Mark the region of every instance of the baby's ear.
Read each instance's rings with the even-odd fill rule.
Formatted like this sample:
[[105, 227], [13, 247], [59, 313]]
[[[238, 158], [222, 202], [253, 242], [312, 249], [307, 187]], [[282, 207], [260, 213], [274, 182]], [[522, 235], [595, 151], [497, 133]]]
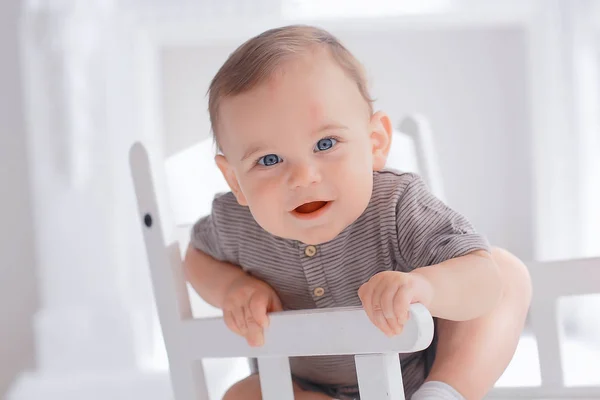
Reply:
[[239, 204], [243, 206], [248, 206], [247, 202], [242, 192], [234, 170], [227, 160], [224, 155], [215, 155], [215, 161], [220, 170], [228, 184], [231, 190], [235, 196]]
[[391, 147], [393, 131], [391, 122], [389, 116], [382, 112], [376, 112], [371, 118], [369, 126], [371, 134], [370, 137], [371, 138], [373, 162], [373, 170], [376, 171], [382, 170], [385, 166], [389, 152]]

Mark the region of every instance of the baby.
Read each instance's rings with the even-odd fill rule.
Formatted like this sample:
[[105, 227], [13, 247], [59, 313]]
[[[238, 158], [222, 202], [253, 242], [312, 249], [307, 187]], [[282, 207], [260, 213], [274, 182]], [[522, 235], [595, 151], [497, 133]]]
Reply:
[[[215, 76], [209, 88], [209, 109], [214, 136], [220, 153], [215, 160], [232, 191], [214, 198], [212, 213], [195, 224], [185, 262], [187, 278], [201, 297], [223, 311], [226, 324], [234, 332], [246, 338], [251, 347], [264, 344], [263, 330], [268, 326], [268, 313], [275, 311], [362, 305], [372, 323], [388, 336], [400, 334], [407, 319], [410, 303], [423, 303], [434, 317], [459, 321], [472, 320], [490, 311], [498, 302], [502, 289], [498, 269], [491, 257], [488, 243], [466, 219], [433, 196], [418, 175], [384, 169], [392, 138], [392, 123], [386, 113], [373, 111], [362, 66], [336, 38], [324, 30], [306, 26], [291, 26], [267, 31], [244, 43], [231, 55]], [[291, 357], [295, 399], [359, 399], [353, 356]], [[426, 351], [401, 356], [406, 397], [410, 399], [426, 379], [432, 355]], [[225, 399], [260, 399], [260, 386], [256, 373], [230, 388]], [[450, 398], [461, 398], [450, 386], [437, 382]]]

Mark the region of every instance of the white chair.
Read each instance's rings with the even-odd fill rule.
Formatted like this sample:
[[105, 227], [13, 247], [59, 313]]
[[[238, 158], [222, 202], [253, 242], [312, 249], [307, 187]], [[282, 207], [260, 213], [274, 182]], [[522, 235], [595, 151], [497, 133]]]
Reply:
[[[537, 349], [542, 385], [529, 387], [507, 387], [494, 388], [487, 397], [491, 399], [545, 399], [549, 398], [576, 399], [600, 399], [600, 384], [581, 386], [568, 386], [565, 381], [561, 344], [566, 343], [562, 325], [559, 320], [558, 305], [559, 298], [595, 294], [600, 294], [600, 258], [590, 258], [542, 262], [528, 262], [527, 266], [531, 276], [533, 289], [532, 303], [529, 312], [530, 327], [537, 344]], [[417, 169], [437, 196], [443, 199], [443, 188], [437, 164], [432, 135], [426, 120], [422, 117], [405, 118], [400, 127], [400, 131], [413, 141], [416, 153]], [[594, 365], [589, 366], [596, 371], [600, 371], [600, 356]], [[597, 316], [600, 320], [600, 308]]]
[[[548, 399], [552, 398], [569, 399], [600, 399], [600, 385], [578, 386], [566, 386], [565, 377], [561, 352], [561, 343], [564, 343], [564, 333], [558, 317], [558, 300], [562, 297], [600, 293], [600, 258], [528, 263], [528, 268], [531, 275], [533, 290], [532, 302], [529, 313], [532, 331], [537, 341], [537, 347], [541, 377], [541, 385], [533, 387], [505, 387], [493, 389], [487, 398], [508, 400], [517, 399]], [[600, 357], [594, 365], [589, 366], [596, 374], [600, 373]]]
[[[412, 317], [403, 335], [392, 339], [387, 338], [371, 325], [362, 309], [354, 308], [275, 313], [270, 327], [266, 333], [266, 345], [260, 349], [250, 348], [243, 339], [228, 331], [221, 318], [193, 319], [189, 298], [182, 270], [181, 254], [178, 243], [165, 246], [147, 156], [142, 146], [137, 144], [131, 150], [131, 163], [151, 271], [152, 282], [169, 362], [175, 400], [208, 400], [208, 387], [200, 360], [207, 357], [258, 357], [261, 374], [261, 385], [265, 399], [293, 399], [288, 357], [302, 355], [355, 354], [361, 397], [366, 400], [404, 399], [397, 353], [417, 351], [426, 348], [432, 339], [433, 327], [431, 316], [422, 306], [416, 305], [411, 309]], [[537, 340], [542, 385], [533, 387], [509, 387], [495, 388], [487, 398], [494, 399], [600, 399], [600, 386], [570, 387], [565, 385], [560, 349], [561, 327], [559, 323], [556, 303], [559, 297], [595, 293], [600, 293], [600, 258], [546, 263], [527, 263], [533, 280], [534, 293], [530, 314], [531, 329]], [[403, 120], [395, 136], [390, 156], [390, 167], [419, 172], [437, 196], [444, 199], [431, 133], [426, 120], [420, 117], [411, 117]], [[596, 368], [600, 369], [600, 359]]]
[[[265, 334], [265, 345], [258, 349], [247, 345], [244, 339], [230, 332], [221, 318], [194, 319], [183, 273], [180, 249], [178, 243], [165, 246], [147, 154], [141, 144], [135, 144], [131, 151], [131, 164], [141, 220], [144, 225], [144, 236], [157, 308], [169, 361], [172, 384], [176, 400], [208, 400], [208, 392], [201, 360], [205, 358], [224, 357], [252, 357], [258, 360], [262, 393], [265, 400], [293, 400], [292, 384], [288, 357], [349, 354], [355, 356], [361, 398], [368, 400], [405, 399], [398, 353], [408, 353], [422, 350], [429, 346], [433, 337], [433, 321], [430, 314], [421, 304], [411, 306], [411, 317], [402, 335], [389, 339], [371, 324], [362, 308], [337, 308], [275, 313], [271, 317], [271, 323]], [[422, 143], [431, 143], [419, 137], [419, 120], [405, 120], [418, 152]]]
[[[559, 319], [558, 304], [559, 299], [564, 297], [594, 294], [600, 294], [600, 258], [577, 259], [548, 262], [528, 262], [527, 266], [531, 276], [533, 289], [532, 303], [529, 312], [530, 328], [537, 343], [537, 349], [541, 379], [541, 385], [528, 387], [514, 387], [506, 386], [493, 389], [486, 398], [493, 399], [540, 399], [557, 398], [573, 400], [578, 399], [600, 399], [600, 385], [570, 386], [566, 384], [561, 345], [565, 343], [565, 336]], [[428, 184], [433, 193], [443, 199], [443, 187], [438, 167], [432, 134], [427, 122], [423, 117], [418, 116], [405, 119], [400, 125], [400, 131], [406, 135], [400, 137], [401, 145], [396, 151], [401, 151], [407, 147], [416, 154], [404, 154], [396, 159], [411, 156], [416, 156], [416, 169]], [[594, 371], [600, 371], [600, 356], [594, 365], [590, 366]], [[411, 140], [414, 144], [414, 148], [405, 140]], [[597, 316], [600, 318], [600, 309]]]

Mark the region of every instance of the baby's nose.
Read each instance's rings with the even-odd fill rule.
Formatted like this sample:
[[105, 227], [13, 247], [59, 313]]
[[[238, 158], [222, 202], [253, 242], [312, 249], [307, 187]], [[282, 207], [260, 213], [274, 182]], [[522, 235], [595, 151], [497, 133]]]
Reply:
[[306, 163], [304, 164], [296, 165], [291, 172], [290, 176], [289, 181], [290, 186], [294, 189], [296, 188], [307, 187], [321, 182], [321, 175], [318, 168], [314, 165]]

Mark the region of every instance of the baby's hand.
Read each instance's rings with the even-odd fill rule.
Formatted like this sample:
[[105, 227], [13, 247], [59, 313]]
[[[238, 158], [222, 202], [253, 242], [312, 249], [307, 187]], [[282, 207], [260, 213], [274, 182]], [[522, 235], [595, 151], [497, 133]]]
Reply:
[[392, 271], [385, 271], [377, 274], [359, 288], [358, 294], [365, 310], [372, 323], [390, 337], [401, 333], [405, 324], [409, 317], [409, 308], [411, 303], [422, 303], [427, 306], [433, 295], [433, 288], [427, 279], [421, 275], [417, 274]]
[[267, 283], [247, 275], [246, 274], [232, 283], [225, 295], [222, 307], [225, 321], [227, 327], [236, 333], [246, 338], [249, 345], [255, 347], [264, 345], [264, 330], [269, 324], [268, 312], [281, 311], [282, 307], [280, 300], [276, 293]]

